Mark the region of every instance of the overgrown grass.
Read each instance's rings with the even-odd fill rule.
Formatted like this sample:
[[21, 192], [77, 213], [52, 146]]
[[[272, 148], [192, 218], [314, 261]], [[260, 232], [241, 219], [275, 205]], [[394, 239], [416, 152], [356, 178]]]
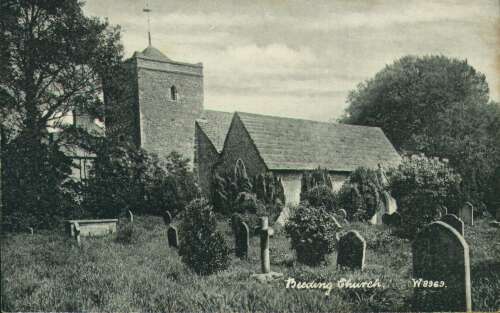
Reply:
[[[260, 271], [258, 237], [251, 238], [251, 249], [248, 260], [239, 260], [233, 256], [229, 270], [207, 277], [197, 276], [181, 263], [176, 250], [168, 247], [165, 227], [161, 218], [136, 216], [132, 233], [135, 238], [129, 242], [117, 242], [113, 236], [93, 239], [83, 238], [81, 248], [63, 234], [39, 233], [32, 236], [27, 234], [5, 235], [2, 239], [1, 251], [2, 289], [2, 311], [46, 311], [153, 312], [224, 312], [234, 311], [293, 312], [339, 312], [410, 311], [412, 290], [410, 286], [412, 262], [410, 242], [391, 236], [390, 231], [383, 227], [358, 224], [347, 225], [344, 230], [357, 229], [367, 240], [366, 268], [363, 272], [339, 270], [335, 268], [336, 258], [335, 252], [330, 259], [330, 265], [313, 268], [296, 263], [287, 238], [281, 233], [271, 239], [271, 269], [284, 274], [284, 279], [265, 284], [259, 283], [249, 276]], [[492, 311], [500, 309], [500, 231], [488, 225], [486, 220], [479, 220], [474, 227], [466, 227], [466, 239], [470, 246], [473, 296], [473, 310], [478, 311]], [[285, 289], [287, 278], [293, 278], [297, 281], [335, 282], [342, 278], [358, 281], [379, 279], [384, 287], [380, 289], [344, 289], [334, 288], [328, 296], [321, 290]], [[228, 223], [220, 223], [220, 227], [232, 247], [234, 242]]]

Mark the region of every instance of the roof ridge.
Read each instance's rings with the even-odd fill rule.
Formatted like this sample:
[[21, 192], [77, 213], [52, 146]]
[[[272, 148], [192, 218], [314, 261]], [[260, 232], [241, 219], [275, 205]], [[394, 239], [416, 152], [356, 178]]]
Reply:
[[308, 119], [292, 117], [288, 117], [272, 115], [262, 114], [252, 113], [248, 112], [236, 111], [233, 113], [237, 114], [250, 115], [258, 117], [269, 118], [285, 120], [297, 121], [301, 121], [305, 122], [322, 124], [326, 125], [343, 126], [352, 127], [365, 128], [369, 128], [373, 129], [376, 128], [380, 129], [380, 127], [376, 126], [368, 126], [362, 125], [348, 124], [342, 123], [328, 122]]

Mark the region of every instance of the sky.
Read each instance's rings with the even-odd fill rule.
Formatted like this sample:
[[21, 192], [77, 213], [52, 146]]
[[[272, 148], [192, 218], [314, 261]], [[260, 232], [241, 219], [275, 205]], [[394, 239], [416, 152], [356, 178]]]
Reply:
[[[445, 0], [422, 1], [380, 0], [300, 0], [149, 0], [152, 44], [173, 60], [194, 63], [202, 62], [204, 67], [204, 108], [225, 111], [240, 111], [334, 122], [345, 110], [347, 94], [364, 80], [372, 78], [376, 73], [402, 56], [440, 54], [465, 60], [485, 75], [490, 87], [490, 97], [496, 101], [500, 101], [500, 0], [453, 1]], [[84, 10], [87, 15], [108, 18], [111, 24], [121, 26], [122, 38], [126, 58], [135, 51], [142, 51], [147, 45], [147, 16], [142, 11], [146, 2], [142, 0], [86, 0]]]

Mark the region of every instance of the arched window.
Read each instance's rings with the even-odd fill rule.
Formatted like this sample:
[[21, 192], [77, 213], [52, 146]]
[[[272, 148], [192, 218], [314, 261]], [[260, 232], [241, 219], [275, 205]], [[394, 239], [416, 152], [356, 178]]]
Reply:
[[170, 92], [171, 100], [175, 101], [178, 98], [177, 89], [175, 86], [173, 86], [170, 88]]

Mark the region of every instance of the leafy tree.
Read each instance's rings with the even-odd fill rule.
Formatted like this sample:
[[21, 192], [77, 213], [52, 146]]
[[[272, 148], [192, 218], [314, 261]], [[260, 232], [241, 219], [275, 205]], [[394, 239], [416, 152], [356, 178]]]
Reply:
[[489, 89], [484, 75], [478, 72], [464, 60], [451, 59], [444, 56], [428, 56], [422, 57], [406, 56], [385, 67], [372, 78], [360, 84], [355, 90], [351, 91], [347, 99], [348, 107], [342, 121], [348, 123], [381, 127], [396, 148], [403, 152], [418, 153], [450, 159], [450, 163], [464, 178], [462, 189], [471, 201], [481, 202], [484, 198], [484, 192], [488, 187], [488, 182], [500, 155], [498, 136], [500, 128], [500, 111], [497, 104], [489, 101]]
[[199, 194], [193, 175], [188, 168], [188, 160], [183, 158], [177, 153], [173, 152], [164, 160], [132, 145], [115, 145], [107, 139], [102, 138], [100, 143], [96, 144], [96, 158], [84, 186], [83, 199], [84, 214], [95, 217], [115, 217], [131, 209], [135, 213], [155, 214], [160, 215], [167, 209], [174, 215], [183, 210], [186, 205]]
[[[61, 183], [70, 173], [66, 168], [67, 161], [59, 157], [54, 158], [54, 148], [46, 146], [49, 141], [48, 127], [59, 127], [63, 122], [63, 116], [70, 112], [88, 113], [97, 116], [101, 115], [103, 83], [109, 81], [121, 72], [122, 47], [119, 42], [119, 29], [109, 27], [108, 23], [97, 19], [84, 16], [81, 1], [74, 0], [38, 1], [19, 0], [15, 1], [1, 1], [0, 6], [0, 84], [0, 113], [5, 131], [4, 144], [22, 148], [24, 161], [10, 164], [20, 167], [12, 170], [25, 179], [15, 192], [22, 194], [27, 209], [35, 216], [52, 210], [52, 203], [38, 200], [46, 197], [48, 176], [58, 176], [56, 180]], [[51, 196], [58, 198], [53, 192], [62, 190], [63, 186], [52, 183]], [[118, 87], [108, 82], [110, 90], [118, 93]], [[60, 166], [53, 163], [57, 158], [61, 162]], [[13, 212], [18, 208], [12, 207], [6, 211]], [[4, 172], [2, 180], [9, 179]], [[10, 192], [6, 189], [12, 185], [7, 184], [5, 192]], [[7, 200], [6, 205], [13, 204]], [[57, 172], [52, 175], [50, 171]]]

